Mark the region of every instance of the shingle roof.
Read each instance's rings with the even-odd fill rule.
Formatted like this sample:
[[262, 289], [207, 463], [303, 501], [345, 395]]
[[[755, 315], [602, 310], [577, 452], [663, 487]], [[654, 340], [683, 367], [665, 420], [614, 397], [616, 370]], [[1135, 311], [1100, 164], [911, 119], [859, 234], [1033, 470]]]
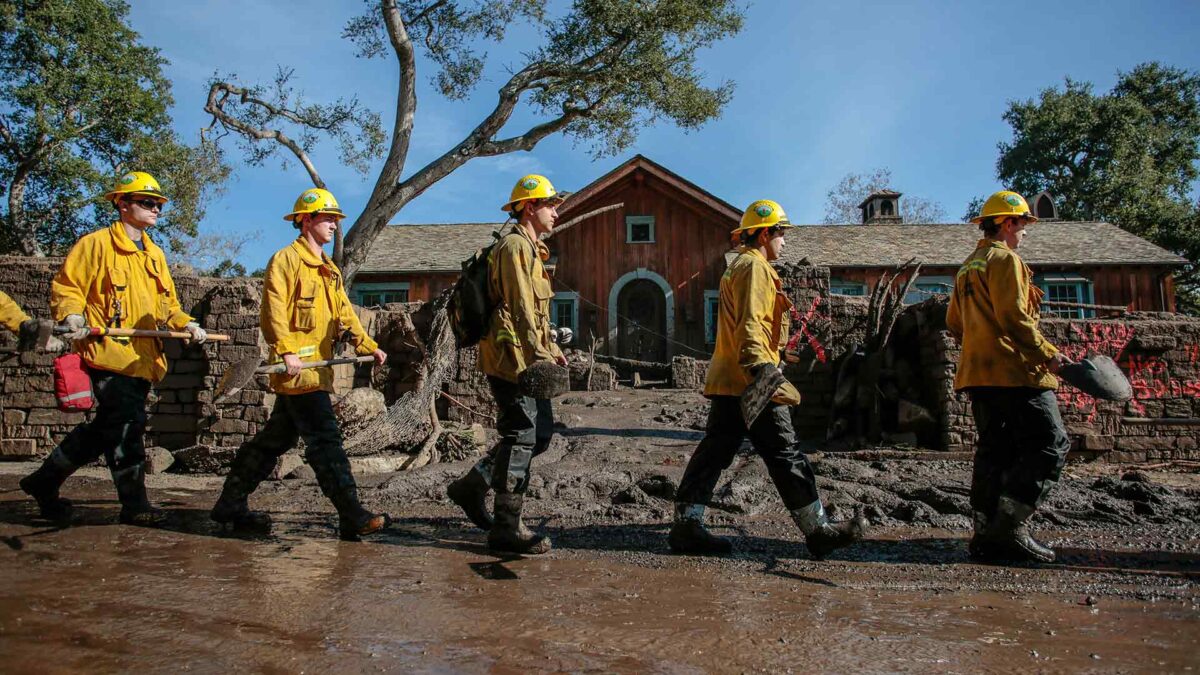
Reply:
[[477, 250], [493, 241], [492, 232], [501, 227], [503, 223], [457, 223], [453, 224], [414, 224], [392, 225], [384, 228], [373, 243], [360, 272], [391, 273], [414, 272], [461, 272], [461, 264]]
[[[913, 257], [929, 266], [958, 266], [973, 249], [981, 234], [975, 225], [957, 223], [951, 224], [860, 225], [805, 225], [789, 230], [781, 262], [794, 263], [806, 257], [811, 264], [833, 267], [876, 267], [900, 264]], [[1187, 264], [1185, 259], [1108, 223], [1056, 221], [1032, 224], [1020, 249], [1021, 257], [1031, 265], [1159, 264], [1164, 265]]]

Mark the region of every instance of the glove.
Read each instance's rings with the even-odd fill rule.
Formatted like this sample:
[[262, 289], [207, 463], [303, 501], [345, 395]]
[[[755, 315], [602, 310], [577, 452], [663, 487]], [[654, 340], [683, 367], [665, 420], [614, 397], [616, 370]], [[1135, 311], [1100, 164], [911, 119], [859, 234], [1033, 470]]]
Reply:
[[71, 314], [66, 317], [63, 324], [70, 330], [62, 335], [62, 339], [73, 342], [88, 338], [90, 333], [85, 317], [79, 314]]
[[570, 328], [564, 327], [556, 328], [557, 333], [557, 337], [555, 341], [559, 344], [564, 345], [570, 344], [573, 339], [573, 332]]
[[196, 344], [203, 344], [207, 339], [207, 332], [196, 322], [189, 322], [185, 327], [186, 331], [191, 334], [191, 341]]

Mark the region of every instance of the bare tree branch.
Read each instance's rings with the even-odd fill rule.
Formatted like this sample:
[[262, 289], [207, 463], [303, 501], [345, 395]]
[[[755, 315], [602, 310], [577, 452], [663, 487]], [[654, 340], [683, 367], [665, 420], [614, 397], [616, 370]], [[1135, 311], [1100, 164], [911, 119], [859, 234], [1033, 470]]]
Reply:
[[204, 110], [214, 116], [214, 124], [217, 122], [248, 137], [260, 140], [272, 140], [287, 148], [302, 164], [316, 187], [325, 188], [325, 184], [308, 154], [301, 146], [280, 130], [254, 127], [225, 112], [225, 105], [230, 95], [238, 96], [241, 102], [260, 106], [276, 116], [302, 123], [294, 112], [274, 106], [267, 102], [252, 96], [247, 89], [225, 82], [215, 82], [210, 87], [209, 95]]

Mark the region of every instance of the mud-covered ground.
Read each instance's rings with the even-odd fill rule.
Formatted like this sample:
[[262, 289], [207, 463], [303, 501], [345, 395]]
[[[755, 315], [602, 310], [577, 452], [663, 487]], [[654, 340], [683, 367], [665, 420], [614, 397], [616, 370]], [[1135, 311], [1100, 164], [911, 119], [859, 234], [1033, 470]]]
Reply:
[[555, 551], [540, 558], [497, 557], [444, 497], [444, 486], [470, 463], [433, 465], [407, 474], [360, 476], [364, 501], [398, 520], [388, 534], [358, 545], [335, 540], [333, 512], [310, 479], [264, 483], [253, 504], [272, 513], [277, 523], [271, 536], [242, 537], [220, 532], [205, 517], [221, 482], [218, 477], [151, 475], [152, 496], [175, 514], [166, 531], [116, 526], [116, 500], [102, 470], [86, 469], [63, 490], [80, 503], [80, 524], [67, 530], [47, 527], [14, 487], [29, 465], [0, 465], [0, 566], [8, 583], [0, 587], [0, 647], [6, 672], [147, 670], [216, 672], [238, 668], [269, 672], [434, 670], [773, 671], [1184, 670], [1200, 664], [1200, 479], [1195, 473], [1072, 464], [1034, 526], [1061, 554], [1055, 565], [1002, 567], [974, 564], [967, 558], [969, 461], [890, 452], [812, 456], [826, 505], [838, 517], [860, 508], [874, 526], [867, 541], [820, 562], [811, 561], [758, 459], [741, 454], [722, 482], [708, 519], [717, 532], [734, 538], [735, 554], [723, 559], [671, 556], [665, 540], [673, 490], [700, 435], [707, 405], [692, 391], [627, 391], [569, 395], [556, 408], [563, 427], [549, 451], [536, 459], [526, 521], [554, 537]]

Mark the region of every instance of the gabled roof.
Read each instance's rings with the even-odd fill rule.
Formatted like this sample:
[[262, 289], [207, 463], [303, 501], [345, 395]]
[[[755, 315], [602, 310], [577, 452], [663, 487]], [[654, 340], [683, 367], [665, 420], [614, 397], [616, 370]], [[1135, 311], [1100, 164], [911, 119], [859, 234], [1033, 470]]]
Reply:
[[866, 196], [858, 206], [860, 209], [873, 199], [883, 197], [898, 197], [902, 196], [902, 193], [888, 189], [881, 189], [873, 192]]
[[560, 211], [567, 215], [573, 207], [586, 201], [639, 169], [643, 170], [709, 207], [715, 211], [736, 220], [740, 220], [742, 214], [741, 210], [641, 154], [637, 154], [612, 170], [570, 196]]
[[[950, 224], [861, 225], [805, 225], [789, 229], [781, 263], [794, 263], [806, 258], [811, 264], [833, 267], [859, 268], [892, 266], [914, 258], [928, 266], [960, 266], [982, 236], [975, 225], [956, 223]], [[1057, 266], [1076, 266], [1125, 264], [1182, 265], [1188, 263], [1185, 259], [1109, 223], [1055, 221], [1032, 224], [1020, 249], [1021, 258], [1030, 265]]]
[[497, 231], [504, 223], [421, 224], [390, 225], [382, 230], [373, 243], [359, 273], [403, 273], [460, 272], [462, 262], [469, 258], [476, 250], [493, 242], [492, 232]]

